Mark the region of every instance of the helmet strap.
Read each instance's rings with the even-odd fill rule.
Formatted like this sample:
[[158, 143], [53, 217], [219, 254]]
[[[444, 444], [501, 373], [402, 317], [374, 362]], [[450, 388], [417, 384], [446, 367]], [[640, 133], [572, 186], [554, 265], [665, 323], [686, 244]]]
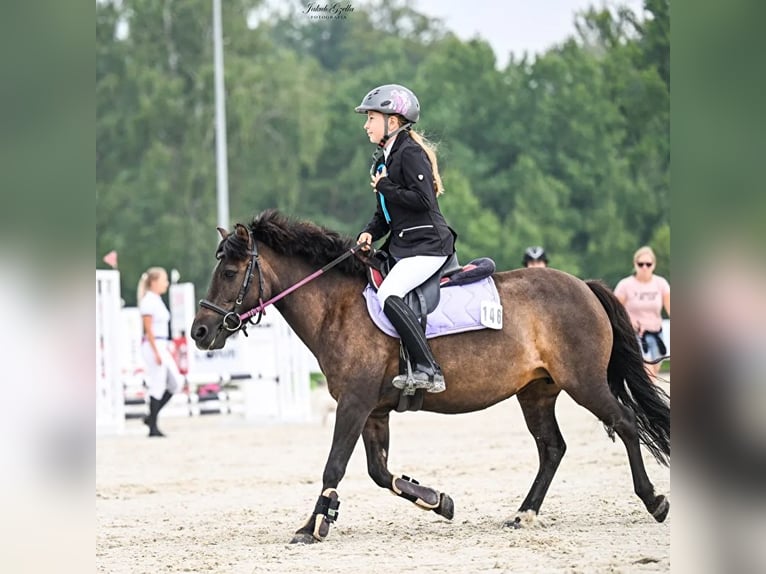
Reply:
[[383, 114], [384, 126], [384, 133], [383, 137], [382, 142], [387, 142], [390, 137], [389, 134], [389, 120], [391, 116], [390, 114]]
[[412, 123], [408, 122], [402, 125], [394, 131], [389, 133], [388, 128], [388, 119], [390, 116], [390, 114], [384, 114], [384, 136], [377, 145], [382, 149], [390, 139], [402, 131], [408, 131], [412, 128]]
[[409, 131], [413, 124], [410, 122], [404, 124], [392, 132], [388, 134], [388, 120], [389, 114], [384, 114], [384, 123], [385, 127], [384, 136], [377, 145], [372, 157], [372, 163], [370, 171], [373, 178], [380, 164], [384, 163], [384, 150], [385, 146], [390, 139], [402, 131]]

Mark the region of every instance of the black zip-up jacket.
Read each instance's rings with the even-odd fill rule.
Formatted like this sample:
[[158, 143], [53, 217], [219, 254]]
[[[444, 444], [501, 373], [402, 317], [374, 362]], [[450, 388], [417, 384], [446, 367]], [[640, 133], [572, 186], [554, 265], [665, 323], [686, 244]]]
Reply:
[[[380, 179], [377, 185], [377, 210], [362, 232], [370, 233], [374, 242], [391, 232], [387, 245], [389, 253], [397, 258], [419, 255], [451, 255], [454, 251], [454, 245], [457, 235], [447, 224], [439, 208], [434, 188], [431, 164], [423, 148], [414, 141], [407, 132], [399, 132], [386, 162], [388, 176]], [[384, 196], [391, 223], [387, 223], [381, 206], [380, 195]]]

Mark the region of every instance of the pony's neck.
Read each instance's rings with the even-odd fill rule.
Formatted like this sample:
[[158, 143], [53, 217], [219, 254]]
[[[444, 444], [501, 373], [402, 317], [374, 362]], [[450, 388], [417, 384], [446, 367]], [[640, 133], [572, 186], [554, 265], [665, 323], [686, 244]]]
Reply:
[[[351, 290], [357, 290], [360, 295], [364, 286], [363, 279], [345, 275], [333, 269], [302, 286], [279, 301], [275, 305], [290, 326], [309, 349], [318, 357], [320, 352], [324, 327], [330, 319], [338, 313], [337, 303], [342, 295]], [[273, 283], [276, 289], [272, 297], [302, 280], [316, 270], [312, 268], [302, 260], [292, 258], [282, 260], [273, 270], [279, 279]]]

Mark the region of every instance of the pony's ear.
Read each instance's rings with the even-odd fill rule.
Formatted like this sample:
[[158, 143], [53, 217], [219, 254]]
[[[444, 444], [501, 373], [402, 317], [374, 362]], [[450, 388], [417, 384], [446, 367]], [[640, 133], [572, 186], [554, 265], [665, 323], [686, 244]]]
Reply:
[[248, 248], [252, 248], [251, 241], [251, 236], [248, 229], [243, 224], [237, 223], [235, 226], [235, 232], [238, 237], [245, 241], [248, 246]]
[[224, 240], [228, 237], [229, 233], [225, 228], [218, 226], [217, 229], [222, 239], [223, 240]]

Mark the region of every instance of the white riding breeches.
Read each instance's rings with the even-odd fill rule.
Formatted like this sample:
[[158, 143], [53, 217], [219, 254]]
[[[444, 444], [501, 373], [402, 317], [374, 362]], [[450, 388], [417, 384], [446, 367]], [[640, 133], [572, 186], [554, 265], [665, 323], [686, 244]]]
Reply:
[[403, 258], [397, 261], [383, 281], [377, 292], [377, 295], [382, 309], [385, 305], [385, 300], [390, 296], [395, 295], [403, 298], [409, 292], [423, 283], [441, 267], [446, 261], [449, 256], [429, 256], [419, 255]]
[[158, 400], [162, 398], [166, 390], [174, 394], [182, 388], [184, 381], [184, 376], [180, 373], [168, 347], [170, 342], [163, 339], [154, 339], [163, 364], [158, 365], [150, 343], [146, 340], [142, 342], [142, 355], [144, 360], [145, 378], [150, 396]]

